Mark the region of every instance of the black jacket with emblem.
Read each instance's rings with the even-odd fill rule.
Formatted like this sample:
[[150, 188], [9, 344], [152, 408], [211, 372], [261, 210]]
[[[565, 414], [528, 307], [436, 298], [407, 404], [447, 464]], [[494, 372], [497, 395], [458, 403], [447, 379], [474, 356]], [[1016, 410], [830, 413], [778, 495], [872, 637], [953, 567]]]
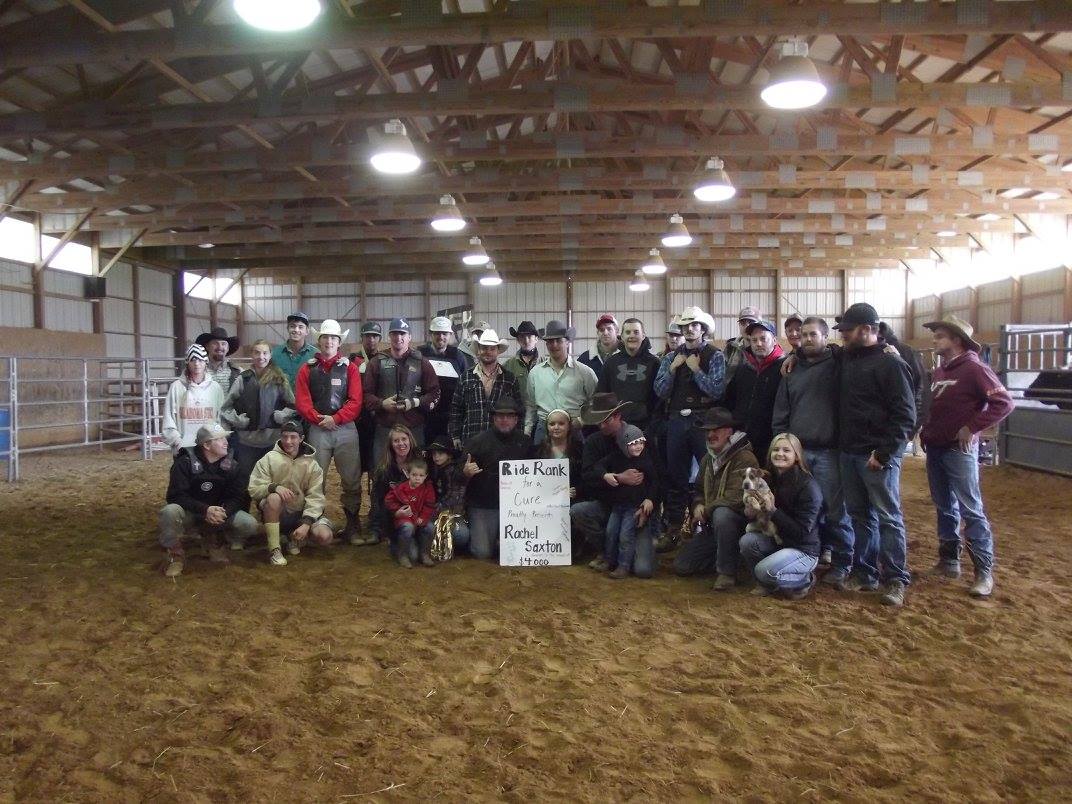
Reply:
[[646, 431], [658, 400], [654, 387], [654, 382], [660, 366], [660, 360], [652, 354], [650, 342], [646, 337], [636, 355], [630, 356], [624, 347], [607, 358], [602, 370], [597, 388], [598, 392], [614, 392], [620, 400], [632, 403], [621, 412], [625, 421]]
[[175, 458], [171, 468], [166, 498], [167, 503], [180, 505], [183, 509], [203, 517], [210, 506], [220, 506], [224, 508], [229, 518], [243, 508], [245, 485], [237, 463], [230, 454], [215, 463], [208, 463], [200, 447], [183, 448]]

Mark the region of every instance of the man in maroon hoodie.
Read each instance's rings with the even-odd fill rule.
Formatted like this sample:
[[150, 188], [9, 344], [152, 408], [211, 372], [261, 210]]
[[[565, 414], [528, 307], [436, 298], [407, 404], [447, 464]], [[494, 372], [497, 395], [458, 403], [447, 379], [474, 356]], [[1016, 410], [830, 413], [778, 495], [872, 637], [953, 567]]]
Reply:
[[975, 578], [969, 594], [978, 597], [989, 597], [993, 588], [993, 538], [981, 496], [978, 467], [978, 433], [1006, 418], [1012, 408], [1012, 399], [992, 370], [979, 359], [980, 344], [972, 338], [974, 328], [954, 315], [945, 315], [942, 320], [925, 323], [925, 327], [933, 331], [934, 352], [942, 361], [933, 374], [931, 406], [928, 419], [921, 432], [921, 440], [927, 455], [927, 469], [931, 494], [937, 510], [937, 529], [939, 544], [939, 559], [932, 574], [952, 578], [960, 576], [960, 524], [963, 519], [968, 551], [975, 569]]

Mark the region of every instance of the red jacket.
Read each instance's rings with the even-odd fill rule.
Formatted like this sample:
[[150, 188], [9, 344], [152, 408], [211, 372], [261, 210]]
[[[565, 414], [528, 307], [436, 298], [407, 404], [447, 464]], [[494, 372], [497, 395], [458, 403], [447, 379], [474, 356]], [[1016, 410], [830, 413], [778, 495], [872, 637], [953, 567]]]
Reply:
[[[407, 522], [420, 526], [427, 524], [435, 514], [436, 498], [434, 486], [427, 478], [419, 487], [413, 488], [408, 480], [397, 485], [388, 492], [385, 499], [385, 505], [394, 515], [396, 524]], [[399, 515], [399, 509], [408, 505], [414, 514], [410, 516]]]
[[967, 351], [939, 367], [934, 372], [931, 389], [932, 398], [928, 421], [921, 430], [921, 440], [926, 446], [952, 447], [957, 445], [957, 433], [962, 426], [966, 426], [975, 434], [999, 422], [1009, 415], [1013, 407], [1011, 397], [989, 366], [983, 363], [976, 352]]
[[[355, 421], [361, 413], [363, 397], [362, 379], [357, 361], [348, 361], [347, 370], [347, 399], [340, 410], [331, 416], [339, 426]], [[295, 389], [296, 408], [301, 416], [311, 424], [319, 425], [322, 416], [313, 405], [309, 389], [309, 374], [311, 367], [308, 362], [300, 367], [296, 378]], [[344, 356], [340, 354], [326, 362], [319, 353], [314, 357], [317, 362], [316, 370], [329, 371], [332, 365]]]

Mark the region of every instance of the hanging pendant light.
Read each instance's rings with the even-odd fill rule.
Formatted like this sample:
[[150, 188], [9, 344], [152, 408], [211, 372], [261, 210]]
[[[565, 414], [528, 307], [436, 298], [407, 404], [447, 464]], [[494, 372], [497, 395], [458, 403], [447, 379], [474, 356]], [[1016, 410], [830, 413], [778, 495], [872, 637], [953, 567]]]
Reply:
[[676, 213], [670, 217], [670, 227], [663, 236], [661, 241], [664, 246], [672, 248], [677, 248], [689, 246], [693, 240], [686, 227], [680, 214]]
[[705, 172], [700, 182], [693, 190], [694, 195], [700, 202], [716, 202], [728, 200], [736, 195], [736, 190], [724, 169], [724, 161], [717, 157], [708, 158], [705, 168]]
[[490, 259], [479, 237], [475, 236], [470, 239], [470, 246], [465, 252], [462, 257], [462, 262], [468, 266], [481, 266], [489, 263]]
[[405, 125], [399, 119], [392, 119], [385, 124], [383, 133], [376, 133], [373, 137], [373, 151], [370, 161], [373, 167], [379, 172], [392, 175], [399, 175], [412, 173], [420, 167], [421, 161], [407, 135]]
[[430, 223], [432, 228], [440, 232], [457, 232], [465, 228], [466, 222], [459, 212], [454, 198], [450, 194], [440, 197], [440, 206]]
[[644, 292], [650, 290], [650, 285], [642, 270], [638, 270], [635, 274], [633, 279], [629, 285], [629, 289], [634, 292]]
[[652, 248], [649, 253], [649, 256], [639, 270], [644, 274], [650, 276], [666, 274], [667, 268], [657, 248]]
[[479, 281], [482, 286], [492, 287], [501, 285], [503, 281], [496, 268], [494, 262], [488, 262], [486, 266], [486, 272], [481, 277]]
[[827, 95], [827, 88], [821, 81], [814, 63], [808, 57], [808, 43], [801, 38], [793, 38], [782, 44], [782, 58], [770, 69], [770, 78], [766, 86], [760, 93], [763, 101], [773, 108], [780, 109], [799, 109], [815, 106]]
[[234, 0], [233, 5], [235, 12], [244, 22], [256, 28], [274, 32], [287, 32], [299, 30], [308, 27], [320, 14], [322, 9], [320, 0]]

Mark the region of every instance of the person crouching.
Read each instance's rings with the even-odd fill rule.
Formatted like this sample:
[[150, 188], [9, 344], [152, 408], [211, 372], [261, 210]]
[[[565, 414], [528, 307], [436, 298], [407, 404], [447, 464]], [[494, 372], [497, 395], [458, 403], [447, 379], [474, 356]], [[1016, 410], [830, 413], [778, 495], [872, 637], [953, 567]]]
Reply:
[[334, 532], [333, 524], [323, 516], [325, 500], [322, 469], [317, 461], [315, 448], [303, 440], [303, 428], [297, 421], [287, 421], [280, 429], [280, 438], [273, 448], [255, 464], [249, 479], [248, 493], [261, 512], [265, 527], [269, 553], [269, 561], [274, 567], [288, 564], [281, 548], [281, 537], [288, 536], [288, 552], [292, 555], [299, 555], [301, 546], [308, 540], [323, 547], [332, 543]]
[[[646, 439], [642, 431], [634, 425], [625, 425], [618, 436], [619, 451], [611, 454], [605, 460], [603, 480], [607, 487], [605, 494], [611, 508], [606, 530], [605, 548], [601, 567], [598, 559], [590, 565], [595, 569], [613, 568], [609, 577], [616, 579], [627, 578], [632, 570], [638, 577], [649, 578], [653, 575], [655, 550], [649, 526], [655, 500], [659, 499], [658, 476], [652, 452], [646, 450]], [[640, 485], [629, 486], [619, 482], [618, 475], [630, 469], [643, 473], [644, 480]]]
[[410, 569], [418, 558], [423, 565], [431, 567], [434, 563], [430, 551], [433, 534], [433, 520], [435, 515], [436, 497], [432, 484], [426, 483], [428, 468], [426, 461], [417, 457], [410, 462], [408, 479], [392, 488], [386, 496], [385, 505], [394, 517], [397, 558], [399, 565]]

